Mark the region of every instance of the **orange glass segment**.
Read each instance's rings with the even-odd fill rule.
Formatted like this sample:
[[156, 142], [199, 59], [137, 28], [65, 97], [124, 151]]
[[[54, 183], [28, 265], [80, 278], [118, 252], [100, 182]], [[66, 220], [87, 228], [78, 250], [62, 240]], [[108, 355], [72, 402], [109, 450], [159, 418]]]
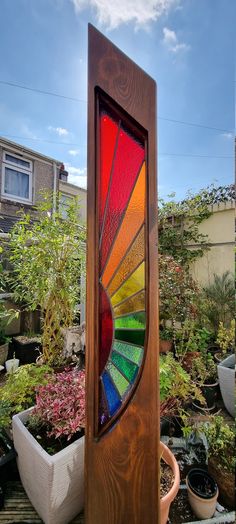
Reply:
[[145, 287], [145, 263], [143, 262], [131, 275], [111, 298], [111, 302], [113, 307], [134, 294], [141, 290]]
[[119, 231], [103, 274], [102, 279], [103, 286], [107, 287], [111, 279], [114, 272], [117, 268], [142, 224], [143, 224], [145, 215], [145, 188], [146, 168], [145, 161], [142, 167], [125, 214]]
[[145, 246], [144, 231], [144, 225], [140, 231], [127, 254], [123, 260], [118, 270], [115, 274], [108, 288], [108, 293], [111, 297], [115, 292], [123, 283], [126, 279], [134, 270], [144, 259], [144, 250]]
[[120, 316], [129, 314], [130, 313], [141, 311], [145, 310], [145, 291], [143, 290], [138, 293], [132, 297], [130, 297], [121, 304], [117, 305], [119, 306], [114, 307], [113, 314], [114, 312], [114, 318], [120, 317]]

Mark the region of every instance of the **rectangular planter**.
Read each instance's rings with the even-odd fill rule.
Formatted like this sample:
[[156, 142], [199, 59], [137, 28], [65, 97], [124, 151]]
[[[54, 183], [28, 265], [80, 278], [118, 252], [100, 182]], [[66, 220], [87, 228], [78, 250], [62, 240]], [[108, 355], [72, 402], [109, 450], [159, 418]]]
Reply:
[[30, 342], [30, 338], [27, 342], [23, 342], [18, 339], [20, 337], [13, 337], [12, 341], [13, 345], [13, 353], [14, 351], [16, 358], [20, 359], [20, 364], [24, 364], [35, 363], [37, 358], [38, 357], [39, 357], [42, 346], [41, 342], [33, 339]]
[[24, 488], [33, 506], [45, 524], [68, 524], [76, 515], [82, 511], [84, 503], [84, 437], [77, 440], [61, 451], [52, 456], [45, 451], [27, 429], [24, 425], [32, 408], [31, 408], [13, 417], [13, 437], [15, 449], [17, 453], [17, 463], [21, 480]]
[[221, 393], [225, 407], [232, 417], [236, 416], [235, 415], [235, 354], [228, 357], [221, 362], [217, 367], [220, 387]]

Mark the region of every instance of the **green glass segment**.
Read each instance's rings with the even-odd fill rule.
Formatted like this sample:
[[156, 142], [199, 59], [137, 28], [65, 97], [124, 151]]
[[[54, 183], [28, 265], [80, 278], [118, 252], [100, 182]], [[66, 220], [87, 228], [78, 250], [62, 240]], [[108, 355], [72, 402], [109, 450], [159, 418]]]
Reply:
[[111, 361], [108, 361], [106, 368], [109, 372], [116, 387], [121, 397], [125, 394], [129, 387], [129, 383], [125, 378], [119, 371], [112, 363]]
[[112, 361], [116, 366], [128, 380], [129, 382], [133, 382], [137, 374], [139, 369], [137, 365], [129, 361], [123, 356], [116, 352], [114, 350], [111, 356]]
[[125, 342], [129, 342], [133, 344], [141, 345], [143, 346], [144, 345], [145, 335], [145, 330], [143, 329], [115, 329], [115, 338], [116, 340], [120, 340]]
[[116, 341], [115, 341], [113, 345], [113, 349], [123, 355], [131, 361], [138, 365], [140, 364], [141, 359], [143, 356], [143, 348], [141, 347], [137, 347], [133, 345]]
[[128, 315], [115, 319], [115, 328], [130, 328], [145, 329], [146, 324], [145, 313], [146, 312], [138, 312], [131, 315]]

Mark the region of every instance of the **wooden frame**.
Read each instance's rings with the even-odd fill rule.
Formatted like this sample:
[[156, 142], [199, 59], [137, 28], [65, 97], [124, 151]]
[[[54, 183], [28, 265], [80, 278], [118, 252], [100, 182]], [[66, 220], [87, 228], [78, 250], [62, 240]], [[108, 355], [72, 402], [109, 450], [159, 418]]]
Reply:
[[[159, 428], [158, 371], [158, 311], [157, 288], [157, 207], [156, 174], [156, 85], [152, 79], [91, 25], [89, 25], [88, 103], [88, 200], [87, 207], [88, 229], [87, 256], [87, 298], [86, 343], [87, 415], [85, 465], [85, 502], [86, 524], [153, 524], [158, 522], [159, 500]], [[98, 400], [98, 389], [96, 382], [98, 362], [98, 190], [97, 178], [99, 161], [98, 157], [97, 108], [96, 98], [98, 90], [103, 91], [106, 97], [111, 99], [111, 103], [121, 108], [122, 112], [142, 130], [146, 138], [147, 176], [148, 180], [147, 195], [147, 214], [148, 262], [147, 267], [149, 324], [148, 328], [147, 351], [144, 366], [134, 395], [123, 411], [121, 417], [113, 428], [98, 438], [96, 416]]]

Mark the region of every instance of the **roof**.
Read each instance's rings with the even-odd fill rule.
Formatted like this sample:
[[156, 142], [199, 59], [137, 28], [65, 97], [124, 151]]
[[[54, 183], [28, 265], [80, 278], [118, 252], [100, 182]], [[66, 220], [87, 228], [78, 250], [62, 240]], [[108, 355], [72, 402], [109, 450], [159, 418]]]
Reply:
[[61, 165], [63, 162], [54, 158], [44, 155], [43, 154], [39, 152], [29, 148], [21, 144], [12, 141], [0, 136], [0, 145], [2, 145], [5, 147], [13, 147], [18, 149], [23, 153], [24, 153], [36, 156], [41, 159], [46, 161], [53, 162], [54, 162]]

